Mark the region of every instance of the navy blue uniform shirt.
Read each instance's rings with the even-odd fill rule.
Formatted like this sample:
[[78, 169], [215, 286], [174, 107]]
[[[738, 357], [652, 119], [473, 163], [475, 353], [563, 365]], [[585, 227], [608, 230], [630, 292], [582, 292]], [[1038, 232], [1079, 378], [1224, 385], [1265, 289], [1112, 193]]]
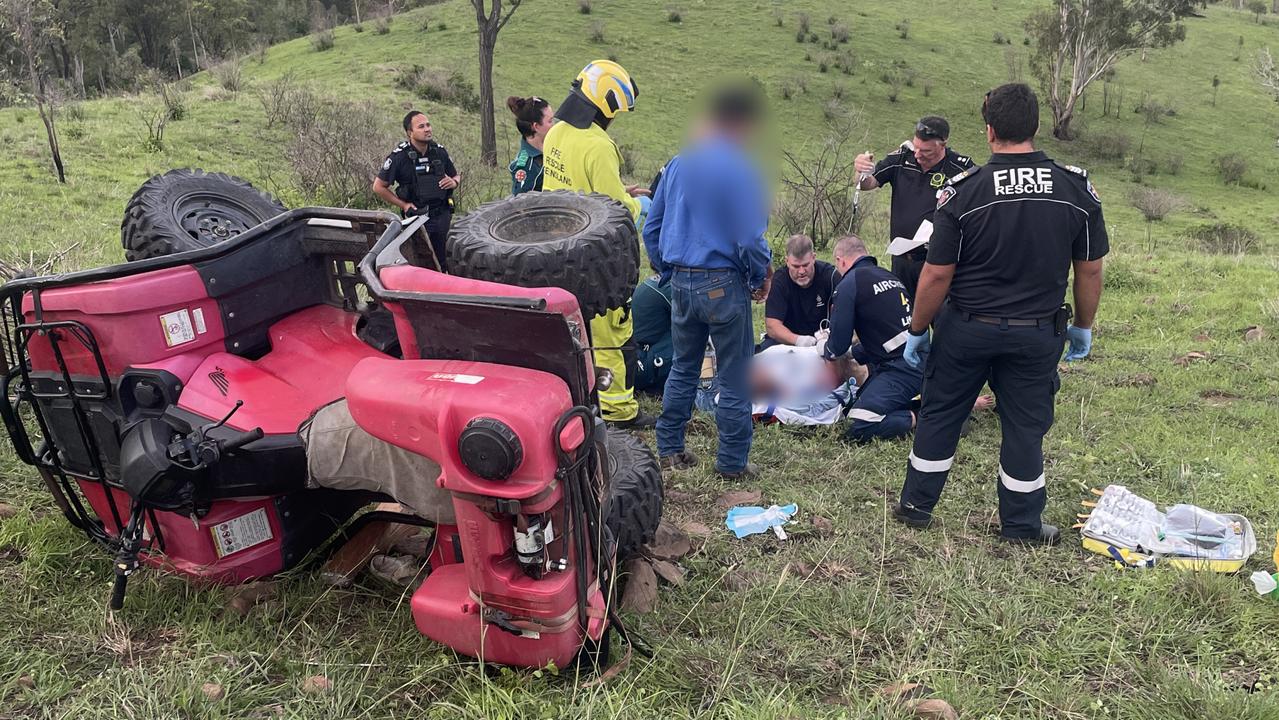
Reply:
[[888, 270], [878, 266], [875, 258], [868, 255], [857, 260], [843, 277], [832, 296], [831, 331], [825, 346], [824, 357], [830, 361], [848, 352], [855, 331], [860, 343], [852, 348], [854, 360], [871, 367], [890, 360], [901, 358], [912, 318], [911, 302], [904, 284]]

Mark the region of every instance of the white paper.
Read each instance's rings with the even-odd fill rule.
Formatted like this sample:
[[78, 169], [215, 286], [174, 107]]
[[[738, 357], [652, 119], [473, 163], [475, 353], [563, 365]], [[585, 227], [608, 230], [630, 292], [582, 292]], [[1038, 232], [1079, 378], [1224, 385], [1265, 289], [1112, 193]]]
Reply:
[[895, 256], [902, 255], [928, 243], [931, 238], [933, 227], [932, 221], [924, 220], [921, 224], [912, 238], [897, 237], [893, 239], [888, 248], [888, 254]]

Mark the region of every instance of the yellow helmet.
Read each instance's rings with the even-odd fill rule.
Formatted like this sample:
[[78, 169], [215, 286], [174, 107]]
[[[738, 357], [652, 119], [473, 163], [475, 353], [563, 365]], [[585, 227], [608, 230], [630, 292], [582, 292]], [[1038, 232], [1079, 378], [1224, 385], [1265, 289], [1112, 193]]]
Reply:
[[583, 97], [590, 102], [607, 118], [612, 119], [619, 113], [633, 111], [638, 92], [637, 86], [627, 71], [618, 64], [608, 60], [597, 60], [588, 64], [578, 75], [574, 84]]

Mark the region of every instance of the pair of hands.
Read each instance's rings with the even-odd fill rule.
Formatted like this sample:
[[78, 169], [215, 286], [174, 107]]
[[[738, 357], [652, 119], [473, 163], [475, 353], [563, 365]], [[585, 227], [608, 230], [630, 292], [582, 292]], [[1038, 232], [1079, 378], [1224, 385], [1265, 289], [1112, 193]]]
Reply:
[[[1064, 360], [1070, 362], [1086, 358], [1090, 354], [1092, 342], [1092, 332], [1090, 328], [1083, 328], [1071, 325], [1066, 330], [1068, 346], [1064, 355]], [[903, 357], [912, 368], [919, 368], [922, 363], [922, 355], [930, 350], [930, 334], [927, 329], [922, 333], [917, 335], [909, 331]]]
[[766, 277], [762, 285], [751, 293], [751, 298], [754, 302], [759, 303], [763, 302], [767, 297], [771, 288], [774, 271], [770, 263], [767, 272]]

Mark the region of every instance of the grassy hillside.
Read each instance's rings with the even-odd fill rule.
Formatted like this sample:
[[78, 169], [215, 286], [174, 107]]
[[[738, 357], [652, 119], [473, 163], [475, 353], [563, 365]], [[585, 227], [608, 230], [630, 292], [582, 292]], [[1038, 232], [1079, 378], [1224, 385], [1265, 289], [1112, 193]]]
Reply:
[[[962, 445], [936, 530], [916, 534], [891, 523], [885, 509], [900, 485], [908, 443], [845, 447], [832, 432], [760, 428], [753, 456], [768, 472], [757, 488], [767, 502], [798, 502], [801, 522], [788, 541], [730, 539], [714, 499], [729, 487], [704, 468], [669, 477], [668, 518], [718, 528], [684, 563], [688, 584], [664, 588], [657, 613], [628, 620], [659, 649], [602, 688], [581, 689], [572, 677], [516, 672], [487, 673], [418, 636], [403, 599], [372, 586], [338, 592], [303, 574], [284, 579], [277, 596], [244, 618], [225, 613], [228, 593], [146, 573], [132, 583], [128, 610], [111, 618], [103, 612], [110, 562], [63, 523], [27, 468], [0, 454], [0, 496], [17, 511], [0, 525], [0, 717], [426, 717], [459, 718], [652, 717], [907, 717], [875, 692], [892, 681], [926, 682], [968, 718], [1277, 718], [1279, 700], [1270, 687], [1279, 675], [1279, 605], [1255, 597], [1245, 573], [1269, 567], [1279, 524], [1279, 370], [1279, 243], [1276, 235], [1279, 107], [1257, 89], [1248, 69], [1258, 47], [1279, 42], [1274, 26], [1214, 5], [1189, 23], [1186, 43], [1122, 62], [1112, 89], [1124, 93], [1119, 117], [1101, 117], [1101, 87], [1091, 90], [1076, 143], [1042, 142], [1051, 155], [1088, 168], [1104, 199], [1113, 242], [1093, 359], [1065, 368], [1055, 426], [1046, 443], [1050, 521], [1068, 527], [1088, 489], [1119, 482], [1162, 503], [1189, 502], [1250, 517], [1262, 547], [1242, 576], [1119, 571], [1072, 545], [1033, 553], [1010, 550], [991, 538], [999, 435], [997, 420], [983, 418]], [[589, 16], [568, 0], [529, 0], [500, 37], [496, 77], [498, 95], [536, 93], [557, 101], [585, 60], [613, 54], [633, 72], [642, 88], [638, 111], [614, 125], [642, 180], [679, 147], [699, 87], [725, 72], [745, 69], [770, 88], [778, 148], [811, 154], [825, 130], [823, 110], [838, 85], [868, 147], [882, 155], [909, 134], [917, 117], [936, 112], [950, 117], [956, 149], [985, 158], [978, 107], [983, 92], [1009, 77], [1008, 52], [1024, 57], [1022, 21], [1040, 3], [754, 2], [747, 0], [678, 2], [682, 22], [669, 22], [667, 5], [639, 0], [596, 0]], [[31, 108], [0, 110], [1, 259], [74, 270], [121, 260], [118, 231], [123, 203], [148, 175], [181, 165], [238, 173], [301, 203], [281, 154], [281, 131], [269, 128], [251, 88], [230, 94], [199, 75], [184, 119], [170, 123], [163, 152], [146, 152], [136, 110], [151, 97], [88, 101], [61, 124], [70, 183], [60, 187], [50, 174], [39, 119]], [[281, 45], [244, 65], [251, 87], [291, 73], [330, 92], [375, 101], [394, 123], [408, 105], [426, 107], [450, 150], [475, 153], [478, 122], [457, 108], [430, 105], [395, 87], [395, 69], [415, 64], [475, 72], [473, 10], [453, 0], [397, 17], [386, 35], [338, 28], [334, 50], [317, 53], [306, 38]], [[1141, 141], [1144, 119], [1132, 109], [1145, 95], [1176, 110], [1148, 128], [1143, 155], [1158, 167], [1141, 182], [1180, 194], [1187, 208], [1153, 228], [1154, 244], [1126, 199], [1136, 183], [1122, 159], [1093, 157], [1105, 140], [1128, 135], [1130, 160]], [[1209, 256], [1184, 232], [1207, 222], [1243, 223], [1262, 237], [1256, 252]], [[834, 15], [852, 38], [833, 52], [795, 38], [800, 12], [824, 41]], [[1247, 157], [1245, 184], [1226, 186], [1218, 176], [1215, 158], [1231, 152]], [[893, 103], [881, 75], [904, 62], [918, 74]], [[704, 458], [713, 454], [713, 426], [703, 420], [690, 442]], [[822, 57], [852, 51], [854, 73], [817, 69]], [[304, 679], [321, 673], [333, 681], [331, 693], [303, 693]], [[224, 685], [226, 698], [211, 702], [199, 690], [206, 681]], [[1264, 338], [1246, 342], [1243, 330], [1262, 325]], [[515, 147], [503, 113], [499, 141]], [[802, 76], [808, 91], [782, 100]], [[1206, 357], [1177, 364], [1192, 349]], [[601, 22], [603, 42], [589, 39]]]

